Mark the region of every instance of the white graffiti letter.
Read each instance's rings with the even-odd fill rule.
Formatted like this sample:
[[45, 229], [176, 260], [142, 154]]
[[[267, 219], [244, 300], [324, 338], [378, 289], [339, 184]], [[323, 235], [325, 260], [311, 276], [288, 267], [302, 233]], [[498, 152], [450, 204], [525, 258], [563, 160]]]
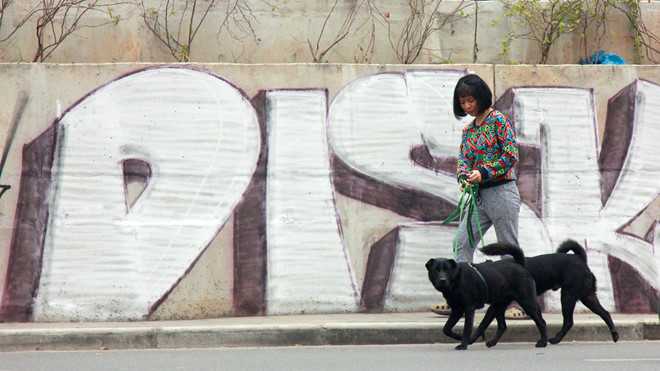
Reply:
[[[146, 70], [122, 78], [97, 90], [66, 112], [60, 123], [53, 183], [54, 202], [51, 210], [40, 285], [35, 305], [35, 320], [118, 320], [141, 319], [160, 298], [178, 281], [231, 215], [253, 174], [260, 147], [258, 121], [249, 100], [234, 86], [211, 74], [184, 68], [159, 68]], [[135, 202], [127, 202], [122, 167], [126, 160], [137, 160], [149, 165], [149, 183]]]
[[266, 104], [269, 112], [267, 125], [269, 150], [267, 200], [268, 280], [268, 314], [348, 312], [357, 310], [357, 292], [339, 230], [337, 215], [334, 204], [328, 156], [326, 121], [327, 98], [325, 91], [268, 91]]

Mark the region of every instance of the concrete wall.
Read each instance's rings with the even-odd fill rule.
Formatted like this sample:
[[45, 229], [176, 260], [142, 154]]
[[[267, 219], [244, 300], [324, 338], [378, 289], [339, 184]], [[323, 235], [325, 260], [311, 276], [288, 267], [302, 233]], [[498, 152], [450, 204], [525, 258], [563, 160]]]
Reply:
[[[245, 34], [235, 24], [230, 30], [219, 28], [226, 15], [226, 5], [218, 6], [209, 14], [192, 43], [191, 61], [206, 63], [304, 63], [313, 61], [308, 43], [315, 45], [334, 0], [302, 1], [269, 0], [245, 0], [251, 11], [247, 11], [255, 36]], [[464, 6], [463, 11], [429, 37], [420, 56], [415, 62], [421, 64], [438, 63], [539, 63], [540, 54], [534, 41], [519, 39], [512, 44], [510, 56], [500, 56], [501, 45], [508, 33], [515, 27], [515, 19], [503, 17], [504, 7], [500, 1], [470, 1], [444, 0], [439, 9], [440, 19], [444, 19], [459, 7]], [[60, 45], [47, 61], [57, 63], [175, 62], [144, 24], [141, 14], [141, 7], [132, 3], [112, 6], [113, 14], [122, 17], [118, 25], [107, 25], [96, 28], [80, 28]], [[323, 61], [333, 63], [377, 63], [382, 64], [401, 63], [391, 46], [388, 33], [395, 44], [400, 40], [403, 26], [410, 11], [403, 1], [376, 1], [379, 12], [389, 18], [377, 17], [373, 25], [375, 39], [373, 55], [366, 52], [372, 23], [368, 21], [366, 9], [362, 7], [347, 37], [332, 48]], [[633, 44], [629, 21], [620, 13], [612, 12], [608, 21], [606, 36], [599, 45], [595, 44], [593, 33], [588, 32], [589, 50], [584, 52], [578, 33], [562, 36], [552, 48], [548, 64], [574, 64], [601, 48], [617, 54], [629, 63], [635, 63]], [[32, 61], [36, 48], [34, 18], [14, 36], [5, 42], [0, 42], [0, 62]], [[331, 17], [321, 38], [319, 46], [324, 49], [332, 43], [349, 11], [363, 1], [341, 1]], [[28, 11], [36, 0], [15, 1], [6, 11], [0, 32], [0, 39], [7, 35], [23, 14]], [[646, 27], [656, 35], [660, 35], [660, 2], [644, 2], [640, 3]], [[96, 25], [107, 23], [109, 19], [107, 14], [88, 12], [83, 24]], [[145, 0], [146, 8], [158, 7], [160, 0]], [[180, 8], [175, 14], [185, 14]], [[387, 22], [391, 24], [391, 31], [387, 30]], [[640, 61], [645, 64], [650, 63], [647, 59]]]
[[[71, 321], [205, 318], [217, 316], [423, 310], [441, 298], [427, 280], [424, 264], [430, 257], [451, 256], [456, 227], [440, 225], [461, 198], [453, 173], [460, 132], [466, 122], [453, 118], [450, 100], [456, 80], [468, 71], [480, 74], [492, 86], [499, 109], [511, 117], [517, 129], [521, 152], [518, 185], [521, 191], [520, 241], [527, 256], [551, 252], [566, 238], [576, 239], [588, 249], [589, 263], [598, 279], [598, 296], [607, 309], [618, 312], [656, 312], [660, 263], [656, 247], [660, 231], [659, 166], [660, 67], [651, 66], [535, 66], [451, 65], [264, 64], [256, 65], [222, 64], [170, 65], [132, 64], [4, 64], [0, 72], [0, 143], [5, 143], [0, 182], [7, 189], [0, 199], [0, 281], [4, 288], [0, 315], [6, 321]], [[544, 297], [547, 312], [560, 309], [556, 292]], [[486, 242], [494, 242], [493, 231], [486, 234]]]

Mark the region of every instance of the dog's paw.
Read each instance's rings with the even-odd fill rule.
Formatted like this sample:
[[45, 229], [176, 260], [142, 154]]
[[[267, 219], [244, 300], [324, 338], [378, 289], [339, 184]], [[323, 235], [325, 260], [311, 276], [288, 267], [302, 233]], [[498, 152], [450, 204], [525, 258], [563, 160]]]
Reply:
[[467, 348], [467, 344], [460, 344], [454, 348], [456, 349], [454, 350], [466, 350]]
[[619, 335], [617, 331], [615, 330], [611, 332], [612, 338], [614, 342], [617, 342], [619, 339]]
[[549, 343], [552, 344], [557, 344], [563, 339], [556, 337], [552, 337], [554, 338], [549, 339]]
[[546, 347], [547, 343], [547, 341], [541, 340], [539, 340], [536, 344], [535, 346], [538, 348], [541, 348]]
[[495, 341], [491, 341], [493, 340], [486, 342], [486, 346], [489, 348], [495, 347], [494, 346], [498, 343]]

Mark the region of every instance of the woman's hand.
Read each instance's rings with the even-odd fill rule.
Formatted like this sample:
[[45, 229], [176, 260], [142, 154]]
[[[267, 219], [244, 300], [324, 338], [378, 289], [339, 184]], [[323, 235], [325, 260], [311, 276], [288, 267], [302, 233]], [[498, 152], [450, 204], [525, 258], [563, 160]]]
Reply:
[[469, 174], [467, 180], [472, 184], [476, 184], [480, 183], [482, 179], [481, 174], [479, 170], [472, 170]]
[[481, 174], [478, 170], [474, 170], [469, 173], [467, 178], [461, 178], [463, 179], [459, 182], [459, 186], [462, 193], [467, 187], [468, 187], [474, 184], [476, 184], [480, 183], [482, 179]]

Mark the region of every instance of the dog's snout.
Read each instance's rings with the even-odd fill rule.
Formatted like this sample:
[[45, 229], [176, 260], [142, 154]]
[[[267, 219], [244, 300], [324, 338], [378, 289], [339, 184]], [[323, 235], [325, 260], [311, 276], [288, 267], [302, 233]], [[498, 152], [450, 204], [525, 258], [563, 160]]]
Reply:
[[438, 277], [437, 282], [437, 283], [439, 286], [440, 287], [447, 287], [448, 283], [447, 277], [443, 275], [443, 276]]

